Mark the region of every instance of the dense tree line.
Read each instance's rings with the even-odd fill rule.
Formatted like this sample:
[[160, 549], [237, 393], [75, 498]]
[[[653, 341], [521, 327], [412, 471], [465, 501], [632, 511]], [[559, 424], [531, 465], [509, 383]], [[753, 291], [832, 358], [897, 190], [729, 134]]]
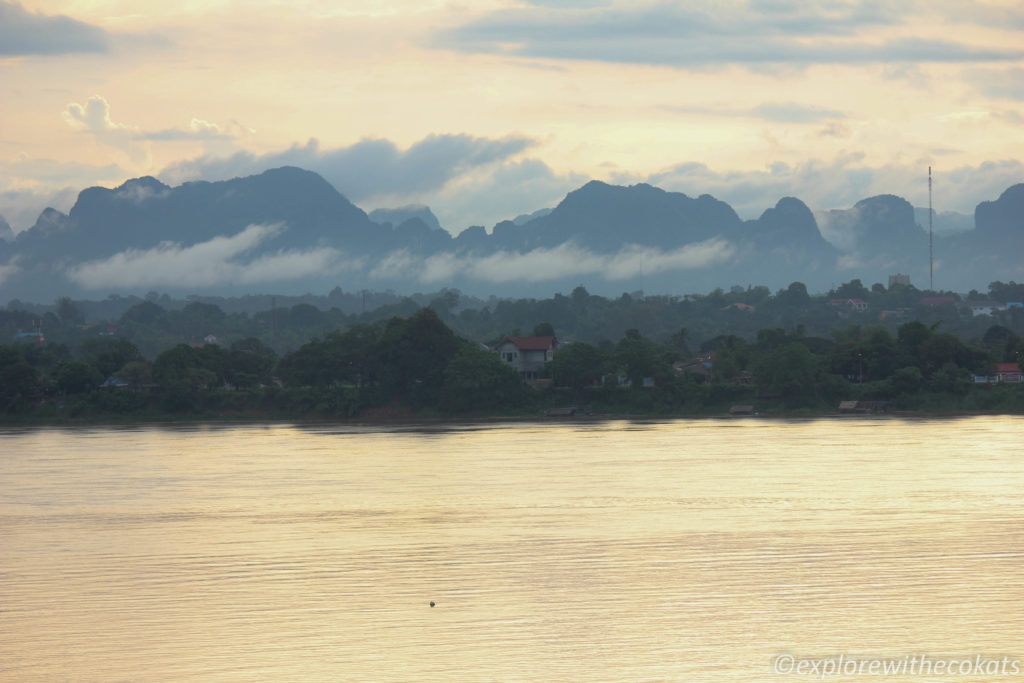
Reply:
[[[526, 334], [540, 321], [552, 322], [562, 339], [611, 346], [629, 329], [637, 329], [644, 337], [681, 349], [686, 345], [695, 349], [724, 333], [751, 340], [763, 329], [799, 329], [809, 336], [830, 337], [834, 329], [850, 325], [884, 325], [893, 335], [901, 324], [916, 320], [979, 346], [989, 346], [983, 338], [993, 326], [1024, 337], [1024, 308], [1011, 308], [988, 315], [973, 315], [966, 302], [988, 299], [1003, 303], [1024, 300], [1024, 284], [992, 282], [986, 294], [973, 291], [963, 297], [947, 292], [923, 292], [905, 285], [866, 287], [856, 278], [822, 295], [810, 295], [803, 283], [795, 282], [774, 294], [764, 287], [741, 287], [683, 296], [643, 296], [637, 293], [611, 298], [593, 295], [580, 286], [567, 295], [557, 294], [547, 299], [515, 299], [483, 301], [463, 296], [453, 290], [405, 298], [375, 294], [367, 300], [384, 304], [365, 310], [344, 312], [336, 307], [325, 309], [306, 302], [260, 310], [245, 309], [236, 300], [219, 300], [228, 310], [210, 301], [175, 302], [152, 292], [148, 299], [120, 298], [100, 303], [61, 299], [45, 309], [21, 309], [16, 301], [0, 312], [0, 340], [13, 340], [16, 334], [33, 331], [38, 320], [46, 339], [75, 349], [89, 340], [113, 335], [130, 341], [148, 359], [179, 344], [196, 344], [213, 334], [224, 347], [251, 338], [280, 355], [288, 355], [313, 338], [411, 315], [424, 306], [431, 307], [445, 324], [463, 338], [494, 344], [504, 335]], [[862, 312], [833, 304], [833, 300], [860, 299], [867, 305]], [[326, 304], [347, 301], [345, 294], [308, 298]], [[249, 306], [276, 300], [272, 297], [245, 297]], [[949, 298], [950, 303], [925, 303], [926, 296]], [[95, 318], [96, 313], [119, 312], [116, 318]]]
[[[761, 328], [748, 336], [727, 332], [695, 342], [688, 328], [680, 328], [660, 341], [629, 327], [617, 341], [577, 342], [562, 345], [538, 386], [531, 386], [487, 348], [458, 334], [432, 306], [411, 313], [331, 330], [281, 356], [255, 336], [228, 343], [179, 344], [149, 357], [124, 336], [87, 337], [77, 345], [33, 341], [0, 346], [0, 397], [4, 416], [45, 419], [69, 417], [196, 414], [318, 416], [525, 414], [571, 405], [592, 413], [720, 414], [732, 402], [755, 404], [765, 411], [829, 411], [841, 400], [885, 400], [907, 410], [1024, 410], [1024, 385], [972, 386], [970, 374], [992, 374], [997, 363], [1024, 359], [1024, 342], [1011, 328], [991, 324], [976, 344], [941, 330], [941, 323], [905, 322], [898, 326], [846, 324], [820, 336], [802, 326]], [[672, 364], [698, 357], [710, 364], [710, 373], [676, 369]], [[138, 319], [158, 319], [164, 314], [145, 303], [129, 312]], [[550, 321], [540, 320], [526, 332], [541, 335], [558, 331]], [[202, 305], [183, 315], [218, 316], [217, 312]]]

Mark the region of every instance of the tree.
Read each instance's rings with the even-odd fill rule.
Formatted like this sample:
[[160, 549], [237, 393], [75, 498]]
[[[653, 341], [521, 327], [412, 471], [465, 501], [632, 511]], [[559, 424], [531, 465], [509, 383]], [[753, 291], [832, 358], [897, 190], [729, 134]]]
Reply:
[[496, 353], [483, 350], [471, 343], [464, 343], [445, 369], [440, 404], [448, 412], [460, 412], [521, 407], [528, 399], [530, 390], [515, 370], [500, 360]]
[[661, 360], [658, 348], [653, 342], [645, 338], [635, 329], [629, 329], [615, 347], [615, 359], [624, 370], [634, 388], [642, 387], [642, 381], [645, 376], [654, 376], [659, 373], [659, 367]]
[[165, 387], [178, 385], [187, 386], [192, 392], [225, 383], [227, 372], [227, 354], [217, 345], [207, 345], [197, 349], [184, 344], [179, 345], [162, 353], [154, 360], [152, 372], [156, 382]]
[[89, 392], [99, 387], [102, 382], [103, 378], [97, 369], [90, 364], [82, 361], [69, 361], [59, 368], [56, 375], [56, 384], [59, 390], [67, 394], [76, 394]]
[[58, 299], [56, 303], [56, 313], [63, 325], [68, 326], [81, 323], [84, 319], [79, 309], [70, 298], [65, 296]]
[[607, 356], [596, 346], [582, 342], [577, 342], [561, 347], [555, 357], [548, 365], [548, 370], [555, 386], [569, 386], [578, 392], [584, 388], [591, 385], [603, 375], [607, 364]]
[[689, 346], [690, 336], [689, 330], [685, 327], [681, 327], [677, 332], [673, 333], [669, 340], [669, 345], [680, 353], [684, 357], [689, 357], [691, 354]]
[[149, 300], [146, 300], [126, 310], [122, 315], [119, 321], [120, 326], [132, 323], [144, 325], [152, 325], [162, 320], [166, 314], [165, 309]]
[[541, 322], [535, 326], [533, 333], [534, 337], [556, 336], [554, 328], [549, 322]]
[[277, 362], [276, 354], [256, 338], [248, 338], [236, 342], [231, 346], [228, 356], [227, 380], [236, 387], [251, 387], [256, 385], [270, 383], [271, 373]]
[[777, 298], [782, 305], [789, 307], [803, 307], [810, 303], [810, 298], [805, 284], [794, 280], [786, 289], [779, 292]]
[[843, 284], [833, 292], [836, 298], [867, 298], [870, 292], [865, 288], [860, 279], [854, 279], [849, 282]]
[[378, 371], [389, 395], [409, 400], [414, 405], [436, 404], [446, 368], [463, 344], [440, 319], [434, 309], [422, 308], [407, 319], [394, 318], [386, 323], [377, 351]]
[[127, 382], [132, 389], [137, 391], [152, 379], [152, 369], [150, 363], [143, 361], [132, 361], [127, 363], [115, 373], [115, 376]]
[[88, 339], [82, 343], [80, 350], [85, 359], [92, 363], [105, 379], [129, 362], [142, 361], [143, 357], [136, 346], [125, 338], [97, 337]]
[[755, 374], [758, 385], [780, 394], [792, 405], [816, 398], [816, 389], [817, 361], [813, 354], [803, 345], [798, 343], [791, 343], [763, 357], [756, 367]]
[[7, 398], [13, 398], [27, 395], [38, 385], [38, 375], [35, 369], [23, 360], [18, 361], [4, 365], [0, 371], [0, 394]]

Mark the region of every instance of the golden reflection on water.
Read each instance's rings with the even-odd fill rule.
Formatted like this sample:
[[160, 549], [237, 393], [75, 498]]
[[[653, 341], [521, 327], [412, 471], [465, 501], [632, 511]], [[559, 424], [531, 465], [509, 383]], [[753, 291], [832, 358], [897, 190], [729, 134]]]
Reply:
[[772, 674], [773, 655], [1024, 656], [1024, 467], [1020, 417], [983, 417], [953, 420], [755, 420], [498, 424], [377, 428], [308, 426], [0, 431], [0, 678], [7, 680], [631, 680], [748, 681], [805, 679]]

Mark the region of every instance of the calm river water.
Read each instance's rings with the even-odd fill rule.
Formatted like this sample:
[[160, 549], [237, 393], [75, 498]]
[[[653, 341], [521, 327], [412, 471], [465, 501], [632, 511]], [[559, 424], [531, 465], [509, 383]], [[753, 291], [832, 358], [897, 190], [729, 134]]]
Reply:
[[[820, 657], [1024, 657], [1024, 418], [978, 417], [946, 420], [857, 419], [475, 424], [407, 427], [245, 426], [0, 430], [0, 679], [13, 681], [86, 680], [340, 680], [733, 681], [810, 680], [773, 671], [775, 656]], [[957, 675], [956, 680], [1003, 680], [997, 675]]]

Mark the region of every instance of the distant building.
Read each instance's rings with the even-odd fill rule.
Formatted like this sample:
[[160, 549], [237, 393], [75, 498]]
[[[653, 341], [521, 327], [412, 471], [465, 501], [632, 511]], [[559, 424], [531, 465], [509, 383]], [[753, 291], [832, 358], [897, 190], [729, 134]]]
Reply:
[[972, 316], [983, 315], [993, 315], [996, 311], [1003, 310], [1004, 306], [998, 302], [992, 301], [968, 301], [965, 305], [970, 309]]
[[891, 289], [896, 285], [910, 286], [911, 284], [909, 275], [901, 274], [897, 274], [893, 275], [890, 275], [888, 279], [888, 288]]
[[715, 355], [714, 350], [695, 359], [687, 360], [678, 360], [673, 363], [673, 370], [677, 376], [687, 373], [691, 373], [710, 382], [712, 375], [712, 367]]
[[1019, 383], [1023, 381], [1021, 369], [1018, 363], [997, 363], [997, 376], [1000, 382], [1006, 382]]
[[856, 298], [838, 298], [829, 300], [829, 305], [838, 308], [844, 308], [858, 312], [866, 311], [868, 307], [868, 303], [862, 299]]
[[985, 375], [971, 375], [971, 383], [1020, 383], [1024, 382], [1024, 378], [1018, 363], [998, 363], [996, 367], [996, 374], [987, 376]]
[[922, 305], [933, 306], [940, 306], [950, 304], [957, 304], [957, 298], [947, 296], [945, 297], [923, 297], [919, 300]]
[[542, 337], [505, 337], [497, 344], [496, 349], [502, 361], [514, 368], [527, 380], [536, 380], [543, 365], [553, 359], [558, 345], [556, 337], [551, 336]]
[[732, 309], [744, 311], [748, 312], [752, 312], [756, 311], [756, 307], [748, 304], [739, 302], [735, 302], [724, 307], [720, 310], [727, 310]]
[[898, 310], [884, 310], [879, 313], [878, 320], [883, 321], [888, 319], [903, 320], [906, 316], [906, 309], [900, 309]]

